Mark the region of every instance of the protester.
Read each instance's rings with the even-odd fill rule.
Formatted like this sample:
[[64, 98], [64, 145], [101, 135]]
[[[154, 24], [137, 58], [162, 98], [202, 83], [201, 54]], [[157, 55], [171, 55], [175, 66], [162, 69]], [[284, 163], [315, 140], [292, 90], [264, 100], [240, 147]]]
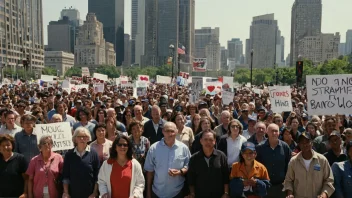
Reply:
[[281, 198], [285, 196], [285, 194], [282, 190], [283, 188], [283, 184], [287, 170], [289, 162], [291, 158], [291, 150], [289, 146], [283, 141], [279, 140], [279, 126], [275, 124], [270, 124], [267, 128], [268, 139], [264, 142], [260, 144], [256, 147], [257, 155], [256, 160], [264, 165], [268, 171], [271, 185], [270, 189], [268, 189], [266, 197], [271, 198]]
[[342, 145], [342, 141], [341, 137], [340, 132], [335, 130], [330, 135], [328, 141], [329, 139], [329, 148], [327, 152], [324, 155], [329, 162], [330, 166], [331, 166], [336, 162], [341, 162], [346, 160], [348, 155], [343, 153]]
[[351, 168], [352, 166], [351, 162], [352, 158], [352, 150], [349, 148], [352, 148], [352, 142], [348, 141], [347, 143], [346, 141], [346, 146], [348, 158], [347, 160], [342, 162], [334, 163], [331, 168], [333, 172], [334, 179], [334, 183], [335, 191], [333, 195], [333, 198], [344, 198], [349, 197], [352, 193], [352, 189], [350, 185], [352, 182], [352, 176], [351, 178], [352, 170]]
[[19, 126], [15, 124], [15, 117], [16, 117], [14, 112], [10, 110], [9, 110], [5, 112], [4, 111], [5, 124], [2, 125], [0, 129], [0, 134], [8, 134], [12, 136], [13, 138], [15, 135], [15, 134], [22, 131], [22, 128]]
[[289, 146], [293, 156], [297, 154], [298, 153], [293, 152], [297, 147], [297, 143], [293, 140], [292, 133], [289, 129], [285, 127], [282, 131], [282, 141], [283, 141]]
[[96, 113], [95, 120], [94, 120], [91, 122], [95, 124], [95, 125], [99, 124], [103, 124], [104, 123], [105, 125], [105, 120], [107, 116], [107, 114], [105, 110], [103, 109], [98, 109]]
[[267, 193], [267, 189], [269, 189], [270, 185], [268, 173], [264, 165], [255, 160], [257, 154], [256, 153], [255, 145], [250, 142], [244, 142], [241, 146], [241, 150], [240, 161], [233, 164], [232, 167], [230, 177], [230, 187], [231, 197], [242, 197], [259, 198], [265, 196]]
[[191, 155], [188, 147], [181, 142], [176, 140], [177, 128], [175, 124], [171, 122], [167, 122], [164, 126], [163, 131], [164, 138], [151, 146], [148, 152], [144, 168], [147, 172], [147, 198], [155, 198], [159, 197], [172, 198], [184, 198], [183, 191], [182, 191], [184, 184], [185, 180], [184, 175], [187, 173], [189, 160]]
[[129, 133], [131, 134], [130, 139], [132, 146], [134, 158], [143, 166], [146, 158], [146, 156], [150, 147], [150, 143], [148, 139], [146, 137], [142, 136], [143, 132], [143, 126], [139, 121], [135, 121], [131, 123], [129, 127]]
[[215, 127], [214, 130], [217, 136], [220, 137], [226, 134], [227, 134], [229, 125], [230, 120], [231, 122], [231, 117], [230, 112], [226, 111], [223, 111], [221, 114], [220, 121], [221, 119], [221, 124]]
[[229, 168], [231, 168], [233, 163], [238, 162], [239, 160], [240, 150], [243, 143], [247, 141], [247, 139], [241, 135], [243, 131], [243, 127], [240, 121], [236, 119], [233, 120], [229, 122], [227, 134], [221, 137], [217, 148], [224, 153], [227, 157], [227, 163]]
[[191, 128], [195, 136], [196, 135], [197, 135], [198, 132], [200, 127], [200, 122], [201, 116], [199, 114], [195, 114], [192, 119], [191, 122], [191, 124], [190, 125], [186, 125]]
[[266, 127], [265, 123], [261, 122], [257, 122], [255, 126], [256, 133], [251, 136], [248, 140], [248, 141], [253, 143], [253, 144], [257, 145], [262, 142], [264, 142], [267, 138], [265, 137], [266, 133]]
[[185, 117], [182, 112], [177, 112], [172, 119], [172, 121], [176, 124], [178, 131], [176, 138], [177, 140], [183, 142], [190, 150], [194, 139], [194, 135], [192, 129], [184, 125], [186, 120]]
[[193, 154], [201, 150], [200, 137], [203, 131], [211, 129], [211, 122], [209, 118], [207, 117], [202, 117], [200, 121], [200, 126], [192, 144], [191, 151], [192, 155]]
[[149, 120], [146, 116], [145, 118], [142, 113], [143, 113], [143, 109], [142, 106], [138, 105], [137, 105], [135, 106], [134, 107], [134, 117], [135, 115], [134, 119], [141, 122], [143, 125]]
[[62, 185], [61, 183], [58, 183], [60, 179], [60, 174], [62, 174], [63, 164], [63, 159], [61, 155], [56, 153], [52, 152], [53, 142], [52, 137], [48, 135], [44, 135], [40, 138], [38, 146], [40, 150], [40, 154], [34, 157], [30, 162], [26, 173], [29, 177], [28, 182], [28, 197], [30, 198], [43, 197], [58, 198], [62, 196], [61, 192], [58, 188], [57, 184]]
[[101, 164], [106, 160], [109, 158], [109, 151], [112, 145], [112, 141], [108, 139], [107, 138], [106, 126], [104, 123], [100, 123], [96, 125], [95, 124], [94, 133], [97, 138], [96, 140], [90, 143], [90, 147], [94, 149], [98, 154], [100, 164]]
[[148, 138], [150, 142], [151, 145], [159, 141], [163, 138], [163, 133], [162, 131], [164, 126], [166, 122], [165, 120], [161, 119], [161, 109], [156, 105], [154, 105], [151, 110], [151, 115], [152, 119], [148, 121], [144, 124], [143, 132], [143, 136]]
[[77, 122], [73, 125], [73, 129], [74, 131], [79, 127], [85, 127], [90, 132], [91, 140], [92, 141], [93, 141], [97, 138], [96, 137], [93, 131], [95, 126], [96, 125], [89, 121], [91, 117], [91, 112], [88, 108], [84, 107], [83, 107], [77, 110], [76, 120], [79, 122]]
[[63, 181], [64, 191], [63, 198], [87, 197], [92, 198], [97, 196], [98, 194], [97, 178], [100, 166], [99, 161], [98, 153], [87, 144], [91, 141], [91, 134], [86, 127], [78, 127], [74, 132], [72, 140], [76, 146], [75, 148], [70, 150], [66, 153], [64, 161], [63, 174]]
[[331, 133], [335, 130], [336, 130], [337, 123], [338, 123], [335, 117], [331, 116], [330, 117], [326, 117], [324, 122], [323, 125], [323, 135], [320, 136], [314, 139], [314, 147], [318, 153], [322, 154], [326, 153], [326, 152], [328, 148], [328, 140]]
[[143, 198], [143, 193], [145, 182], [141, 166], [136, 159], [132, 159], [133, 151], [132, 144], [126, 136], [120, 136], [115, 139], [112, 146], [110, 150], [110, 158], [104, 162], [99, 172], [98, 179], [99, 191], [102, 198], [117, 197], [126, 197]]
[[188, 198], [225, 198], [229, 197], [229, 176], [228, 178], [229, 172], [226, 155], [220, 151], [215, 149], [216, 138], [216, 134], [211, 130], [205, 130], [202, 134], [200, 138], [202, 149], [191, 157], [189, 163], [189, 167], [187, 175], [190, 192]]
[[347, 143], [351, 141], [352, 141], [352, 130], [351, 128], [347, 128], [347, 130], [346, 128], [343, 134], [344, 136], [343, 150], [344, 154], [348, 155], [347, 148]]
[[313, 141], [316, 137], [320, 136], [320, 134], [318, 130], [318, 128], [314, 123], [310, 122], [308, 122], [306, 126], [307, 132], [309, 132], [312, 138]]
[[16, 133], [15, 138], [15, 152], [18, 153], [23, 154], [26, 160], [27, 164], [29, 164], [30, 160], [35, 156], [39, 154], [39, 150], [37, 144], [37, 137], [33, 132], [35, 125], [36, 119], [34, 116], [30, 115], [23, 115], [21, 118], [21, 125], [24, 129], [20, 132]]
[[13, 137], [7, 134], [3, 135], [0, 135], [0, 197], [16, 197], [25, 198], [27, 195], [27, 177], [25, 174], [27, 167], [28, 163], [23, 155], [16, 152], [13, 152], [15, 147], [15, 141]]
[[123, 132], [119, 131], [116, 129], [116, 125], [117, 121], [115, 117], [108, 116], [105, 121], [106, 125], [106, 138], [111, 141], [111, 142], [115, 140], [115, 138], [121, 135], [126, 135], [127, 137], [128, 133], [127, 132]]
[[324, 156], [316, 152], [312, 148], [312, 141], [309, 133], [303, 132], [299, 137], [298, 142], [301, 152], [294, 156], [289, 163], [284, 183], [284, 189], [286, 192], [287, 198], [302, 197], [312, 197], [326, 198], [331, 197], [335, 189], [333, 185], [334, 183], [334, 179], [333, 174], [328, 161]]

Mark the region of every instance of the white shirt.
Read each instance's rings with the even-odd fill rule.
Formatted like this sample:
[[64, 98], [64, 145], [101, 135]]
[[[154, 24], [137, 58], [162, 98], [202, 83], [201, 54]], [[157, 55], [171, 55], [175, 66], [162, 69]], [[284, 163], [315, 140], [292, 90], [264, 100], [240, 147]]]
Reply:
[[232, 164], [236, 162], [239, 162], [239, 156], [242, 144], [248, 140], [240, 134], [234, 141], [231, 137], [227, 137], [226, 142], [227, 140], [227, 147], [228, 165], [230, 167], [232, 167]]
[[312, 158], [308, 160], [303, 159], [305, 166], [305, 167], [308, 172], [310, 164], [313, 158]]
[[15, 136], [15, 134], [23, 130], [22, 129], [20, 126], [19, 126], [15, 124], [14, 127], [14, 129], [11, 129], [11, 130], [6, 127], [6, 123], [5, 125], [2, 125], [0, 129], [0, 134], [8, 134], [13, 137]]
[[76, 152], [77, 156], [81, 157], [82, 159], [82, 155], [83, 157], [86, 152], [90, 152], [90, 147], [91, 146], [87, 145], [85, 150], [81, 153], [77, 150], [77, 147], [75, 147], [74, 152], [75, 154]]

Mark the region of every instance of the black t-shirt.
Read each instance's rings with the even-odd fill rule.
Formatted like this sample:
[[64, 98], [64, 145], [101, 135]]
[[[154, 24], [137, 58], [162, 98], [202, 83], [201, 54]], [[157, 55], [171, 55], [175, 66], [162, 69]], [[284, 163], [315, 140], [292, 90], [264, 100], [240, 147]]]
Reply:
[[18, 197], [23, 194], [24, 186], [24, 180], [22, 174], [26, 172], [27, 168], [27, 164], [23, 154], [13, 153], [13, 155], [6, 163], [4, 160], [2, 156], [0, 156], [0, 197]]

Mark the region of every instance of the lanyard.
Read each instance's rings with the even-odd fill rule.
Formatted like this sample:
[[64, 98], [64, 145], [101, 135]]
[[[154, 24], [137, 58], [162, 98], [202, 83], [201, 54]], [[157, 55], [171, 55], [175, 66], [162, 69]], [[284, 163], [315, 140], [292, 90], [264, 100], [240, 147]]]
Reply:
[[53, 163], [54, 159], [51, 159], [50, 162], [49, 166], [46, 166], [43, 160], [43, 167], [45, 174], [46, 178], [48, 178], [48, 172], [50, 171], [52, 163]]

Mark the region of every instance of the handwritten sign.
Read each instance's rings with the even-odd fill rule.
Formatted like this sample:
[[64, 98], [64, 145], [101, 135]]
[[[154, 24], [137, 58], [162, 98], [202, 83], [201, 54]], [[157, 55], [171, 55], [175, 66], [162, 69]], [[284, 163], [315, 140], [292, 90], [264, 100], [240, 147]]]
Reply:
[[147, 94], [147, 90], [148, 84], [146, 81], [136, 81], [136, 86], [137, 96], [145, 96]]
[[100, 79], [98, 80], [108, 81], [108, 76], [103, 74], [98, 73], [94, 73], [93, 76], [93, 78]]
[[96, 93], [100, 93], [98, 92], [103, 93], [104, 91], [104, 84], [94, 84], [94, 90]]
[[268, 87], [269, 89], [269, 94], [271, 106], [271, 110], [275, 113], [280, 113], [288, 111], [292, 111], [291, 93], [290, 88], [289, 86], [275, 86], [273, 87]]
[[82, 72], [82, 76], [88, 76], [89, 78], [90, 74], [89, 69], [88, 67], [83, 67], [81, 68]]
[[205, 84], [206, 95], [207, 94], [214, 95], [220, 92], [221, 92], [222, 88], [222, 83], [218, 81], [214, 82], [209, 82]]
[[54, 144], [53, 145], [52, 151], [57, 151], [71, 149], [74, 147], [72, 140], [72, 134], [70, 124], [69, 122], [59, 122], [61, 123], [41, 124], [36, 124], [33, 133], [37, 135], [37, 140], [39, 145], [40, 138], [44, 135], [50, 135], [52, 139]]
[[171, 82], [171, 77], [167, 76], [163, 76], [157, 75], [156, 78], [157, 83], [162, 84], [170, 84]]
[[307, 110], [310, 115], [324, 115], [345, 114], [350, 114], [352, 106], [352, 74], [345, 74], [343, 75], [318, 75], [306, 76], [307, 92], [307, 100], [308, 98], [307, 106], [308, 106]]
[[222, 101], [224, 105], [229, 105], [232, 101], [233, 103], [234, 94], [233, 92], [223, 91], [222, 92]]

